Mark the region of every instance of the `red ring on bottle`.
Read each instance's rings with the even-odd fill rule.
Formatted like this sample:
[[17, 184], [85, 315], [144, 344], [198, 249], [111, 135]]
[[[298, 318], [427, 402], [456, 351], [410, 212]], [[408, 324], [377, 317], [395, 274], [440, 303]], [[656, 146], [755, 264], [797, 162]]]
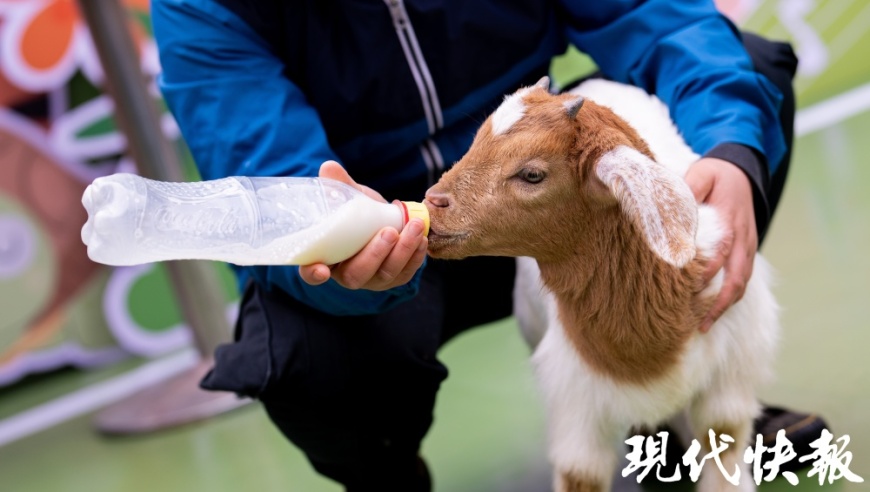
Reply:
[[408, 224], [409, 220], [410, 220], [408, 207], [407, 206], [403, 201], [397, 201], [399, 205], [400, 203], [403, 216], [403, 226]]

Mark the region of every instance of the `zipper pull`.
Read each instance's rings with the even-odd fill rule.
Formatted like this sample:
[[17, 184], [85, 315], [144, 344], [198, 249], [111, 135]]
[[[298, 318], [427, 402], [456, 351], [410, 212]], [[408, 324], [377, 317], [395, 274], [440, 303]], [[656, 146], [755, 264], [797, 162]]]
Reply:
[[402, 7], [401, 0], [385, 0], [391, 12], [395, 25], [399, 28], [404, 30], [406, 27], [406, 20], [404, 16]]

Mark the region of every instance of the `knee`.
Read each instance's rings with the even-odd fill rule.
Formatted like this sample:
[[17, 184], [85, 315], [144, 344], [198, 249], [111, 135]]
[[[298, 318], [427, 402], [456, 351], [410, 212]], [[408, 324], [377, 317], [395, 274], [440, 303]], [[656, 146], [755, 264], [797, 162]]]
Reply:
[[[305, 311], [294, 323], [282, 326], [280, 330], [301, 332], [296, 342], [305, 348], [284, 353], [281, 349], [273, 350], [273, 370], [266, 387], [259, 397], [272, 419], [287, 437], [306, 450], [324, 447], [324, 452], [342, 454], [345, 443], [357, 440], [357, 448], [380, 449], [382, 443], [390, 443], [389, 447], [415, 447], [430, 426], [437, 392], [448, 371], [436, 358], [439, 318], [421, 312], [426, 303], [410, 303], [382, 315], [361, 317], [332, 317]], [[273, 337], [273, 345], [282, 345], [280, 334]]]
[[[333, 339], [330, 346], [317, 341], [309, 344], [309, 362], [303, 370], [283, 372], [281, 377], [274, 379], [259, 397], [271, 421], [286, 438], [304, 452], [318, 472], [342, 483], [352, 490], [355, 484], [362, 490], [424, 490], [405, 485], [419, 479], [413, 472], [422, 439], [431, 427], [436, 394], [441, 382], [446, 376], [446, 369], [434, 358], [430, 361], [418, 356], [415, 349], [407, 346], [402, 350], [376, 353], [364, 344], [358, 344], [351, 339]], [[366, 327], [353, 327], [362, 331]]]

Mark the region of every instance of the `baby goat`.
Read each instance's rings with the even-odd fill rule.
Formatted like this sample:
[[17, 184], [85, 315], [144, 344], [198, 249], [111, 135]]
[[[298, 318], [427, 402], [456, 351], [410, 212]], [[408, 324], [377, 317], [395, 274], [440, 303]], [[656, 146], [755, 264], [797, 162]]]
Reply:
[[535, 348], [532, 359], [538, 384], [548, 411], [549, 457], [554, 469], [554, 487], [560, 491], [607, 491], [632, 428], [655, 426], [678, 415], [685, 415], [696, 439], [703, 445], [698, 461], [709, 451], [709, 431], [735, 439], [719, 457], [729, 475], [739, 470], [739, 486], [733, 486], [711, 460], [704, 467], [698, 486], [700, 491], [755, 490], [754, 481], [742, 454], [751, 444], [752, 423], [760, 408], [755, 393], [770, 375], [779, 326], [777, 305], [771, 292], [769, 265], [758, 255], [743, 299], [731, 307], [705, 335], [697, 329], [722, 285], [722, 272], [705, 288], [701, 275], [723, 236], [715, 210], [698, 205], [682, 177], [698, 156], [685, 144], [660, 101], [637, 88], [602, 80], [587, 81], [569, 94], [551, 95], [546, 78], [509, 96], [483, 124], [467, 154], [428, 191], [426, 201], [432, 221], [428, 252], [434, 257], [456, 259], [471, 256], [511, 256], [519, 258], [514, 310], [527, 341]]

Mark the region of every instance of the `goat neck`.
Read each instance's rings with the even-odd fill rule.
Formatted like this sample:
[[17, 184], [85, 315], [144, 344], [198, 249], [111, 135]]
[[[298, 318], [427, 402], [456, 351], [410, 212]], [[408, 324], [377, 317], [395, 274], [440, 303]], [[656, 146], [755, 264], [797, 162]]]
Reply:
[[[676, 365], [710, 304], [700, 296], [705, 259], [697, 257], [681, 268], [663, 260], [652, 251], [635, 224], [626, 219], [615, 200], [590, 200], [571, 212], [577, 227], [568, 227], [562, 252], [537, 258], [543, 282], [557, 298], [559, 316], [567, 336], [583, 359], [597, 372], [624, 382], [640, 384], [663, 376]], [[652, 159], [650, 150], [631, 128], [605, 108], [589, 103], [579, 117], [587, 120], [579, 123], [588, 137], [577, 149], [581, 180], [595, 186], [590, 163], [596, 162], [605, 154], [620, 145], [629, 145]]]

